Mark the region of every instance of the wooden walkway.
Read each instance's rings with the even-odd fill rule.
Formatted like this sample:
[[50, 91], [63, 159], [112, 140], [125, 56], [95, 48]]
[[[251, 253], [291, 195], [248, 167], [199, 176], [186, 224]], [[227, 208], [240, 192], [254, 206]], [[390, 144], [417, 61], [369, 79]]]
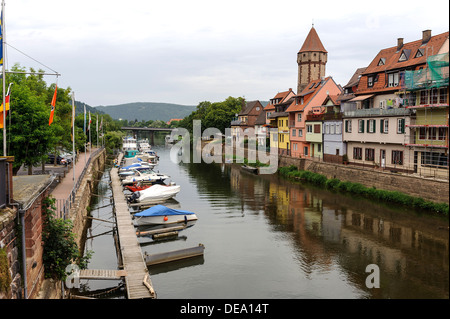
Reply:
[[[156, 294], [153, 288], [145, 261], [136, 235], [136, 231], [134, 227], [123, 190], [122, 184], [118, 175], [118, 168], [112, 168], [110, 173], [111, 179], [111, 183], [114, 199], [115, 211], [120, 248], [124, 269], [126, 273], [125, 280], [128, 299], [156, 298]], [[123, 153], [118, 156], [118, 163], [122, 161]]]
[[124, 270], [109, 270], [89, 269], [83, 269], [85, 270], [80, 270], [79, 278], [82, 279], [98, 279], [102, 280], [118, 279], [122, 279], [122, 277], [126, 277], [126, 271]]

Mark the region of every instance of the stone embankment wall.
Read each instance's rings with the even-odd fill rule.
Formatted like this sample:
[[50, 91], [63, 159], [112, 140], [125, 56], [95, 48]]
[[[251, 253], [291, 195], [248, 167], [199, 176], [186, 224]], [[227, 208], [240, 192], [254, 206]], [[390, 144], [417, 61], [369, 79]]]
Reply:
[[296, 159], [289, 157], [279, 157], [279, 166], [284, 166], [295, 165], [300, 169], [310, 171], [324, 175], [328, 178], [336, 178], [342, 181], [348, 181], [361, 184], [367, 187], [374, 187], [378, 189], [393, 191], [398, 191], [413, 196], [420, 197], [428, 201], [449, 203], [449, 182], [444, 180], [425, 179], [426, 178], [380, 170], [369, 170], [366, 168], [355, 166], [321, 162], [305, 159]]
[[79, 247], [82, 247], [82, 235], [85, 229], [89, 211], [89, 207], [92, 195], [95, 188], [95, 183], [98, 178], [98, 172], [103, 172], [106, 160], [106, 151], [104, 148], [96, 157], [91, 159], [91, 162], [87, 169], [76, 194], [74, 203], [71, 208], [69, 217], [73, 223], [73, 232], [76, 236], [76, 240]]
[[[428, 201], [449, 203], [449, 180], [443, 180], [429, 179], [422, 177], [398, 173], [393, 173], [389, 171], [369, 169], [363, 167], [325, 162], [321, 162], [288, 156], [278, 155], [278, 167], [294, 165], [300, 170], [307, 170], [324, 175], [328, 178], [336, 178], [342, 181], [349, 181], [355, 183], [359, 183], [367, 187], [374, 187], [378, 189], [393, 191], [398, 191], [413, 196], [420, 197]], [[246, 158], [253, 157], [258, 159], [257, 151], [244, 148], [239, 150]], [[225, 147], [221, 150], [225, 155]], [[233, 153], [236, 154], [236, 149]]]

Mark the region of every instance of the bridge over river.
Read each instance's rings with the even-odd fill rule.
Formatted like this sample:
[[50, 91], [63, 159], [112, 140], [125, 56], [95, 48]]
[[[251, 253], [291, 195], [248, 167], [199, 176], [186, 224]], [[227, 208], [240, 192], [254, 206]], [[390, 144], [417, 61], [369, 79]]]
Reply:
[[131, 131], [132, 131], [134, 136], [134, 134], [138, 135], [140, 131], [141, 132], [145, 132], [149, 134], [150, 139], [150, 143], [153, 145], [155, 144], [154, 141], [154, 136], [155, 132], [166, 132], [170, 134], [174, 129], [172, 128], [158, 128], [138, 127], [121, 127], [122, 130]]

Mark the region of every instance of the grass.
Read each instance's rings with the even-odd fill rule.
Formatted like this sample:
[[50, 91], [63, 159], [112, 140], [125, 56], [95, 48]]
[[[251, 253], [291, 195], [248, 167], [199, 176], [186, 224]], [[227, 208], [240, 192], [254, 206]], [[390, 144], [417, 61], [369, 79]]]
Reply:
[[411, 196], [397, 191], [392, 191], [377, 189], [374, 187], [367, 187], [359, 183], [355, 183], [348, 181], [342, 181], [336, 178], [330, 179], [323, 175], [314, 172], [298, 170], [296, 166], [293, 165], [285, 167], [280, 167], [278, 170], [279, 174], [285, 177], [300, 180], [306, 181], [315, 185], [324, 187], [330, 190], [345, 192], [358, 195], [366, 198], [381, 201], [388, 203], [393, 203], [413, 208], [432, 212], [441, 215], [448, 216], [449, 212], [449, 205], [446, 203], [437, 203], [425, 200], [423, 198]]

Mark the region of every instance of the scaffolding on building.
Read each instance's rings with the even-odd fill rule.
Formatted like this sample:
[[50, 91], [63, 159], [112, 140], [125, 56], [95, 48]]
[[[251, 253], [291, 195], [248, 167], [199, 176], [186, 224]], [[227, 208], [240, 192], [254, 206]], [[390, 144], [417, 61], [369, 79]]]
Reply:
[[[413, 123], [407, 126], [410, 128], [410, 136], [405, 136], [405, 146], [411, 147], [414, 151], [414, 171], [420, 175], [438, 178], [445, 177], [448, 181], [449, 175], [449, 95], [448, 91], [449, 85], [449, 53], [433, 55], [428, 57], [426, 67], [418, 70], [410, 71], [405, 71], [402, 75], [401, 88], [398, 93], [403, 97], [403, 106], [414, 111], [416, 120], [420, 119], [420, 123]], [[442, 110], [446, 110], [445, 119]]]

